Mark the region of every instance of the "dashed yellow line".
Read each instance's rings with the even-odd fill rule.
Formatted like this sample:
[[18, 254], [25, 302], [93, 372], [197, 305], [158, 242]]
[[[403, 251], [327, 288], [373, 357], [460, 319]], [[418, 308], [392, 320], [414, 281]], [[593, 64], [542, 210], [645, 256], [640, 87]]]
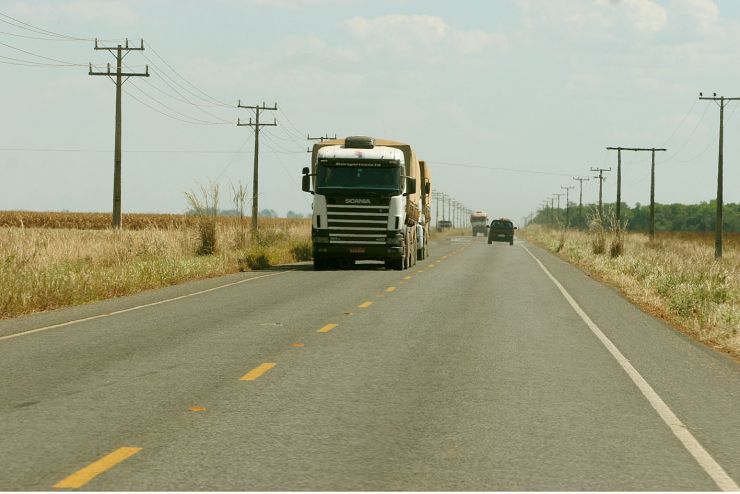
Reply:
[[403, 277], [403, 280], [410, 280], [411, 278], [411, 276], [407, 276]]
[[325, 325], [316, 332], [323, 333], [327, 333], [329, 332], [338, 326], [339, 325], [332, 323], [330, 323]]
[[370, 307], [373, 303], [372, 301], [366, 301], [359, 305], [358, 304], [358, 308], [366, 308]]
[[118, 449], [74, 473], [52, 486], [59, 489], [76, 489], [83, 486], [96, 477], [139, 452], [143, 448], [135, 447], [122, 447]]
[[278, 364], [275, 363], [264, 363], [251, 370], [246, 374], [239, 379], [245, 381], [253, 381], [255, 380], [273, 368]]
[[396, 287], [389, 287], [384, 290], [389, 293], [396, 291]]

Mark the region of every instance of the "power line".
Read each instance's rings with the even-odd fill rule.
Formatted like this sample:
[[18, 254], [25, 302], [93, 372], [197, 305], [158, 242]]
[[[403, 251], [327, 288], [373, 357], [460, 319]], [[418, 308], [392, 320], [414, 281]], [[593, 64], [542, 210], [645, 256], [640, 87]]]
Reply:
[[151, 50], [172, 72], [189, 85], [208, 99], [203, 101], [209, 100], [219, 105], [224, 107], [231, 108], [231, 106], [209, 95], [203, 91], [194, 84], [184, 77], [171, 66], [149, 43], [147, 45]]
[[550, 172], [541, 170], [523, 169], [519, 169], [499, 167], [465, 163], [455, 163], [429, 160], [428, 162], [438, 165], [455, 167], [474, 168], [495, 171], [504, 171], [516, 173], [549, 175], [554, 176], [572, 176], [572, 174], [555, 172]]
[[37, 54], [14, 46], [1, 42], [0, 41], [0, 45], [4, 46], [9, 48], [38, 58], [63, 64], [70, 66], [78, 66], [83, 67], [88, 64], [80, 64], [66, 61]]

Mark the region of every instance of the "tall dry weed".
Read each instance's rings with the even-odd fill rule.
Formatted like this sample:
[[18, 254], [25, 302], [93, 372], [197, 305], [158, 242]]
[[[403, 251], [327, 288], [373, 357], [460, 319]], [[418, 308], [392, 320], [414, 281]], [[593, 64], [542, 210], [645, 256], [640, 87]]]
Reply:
[[217, 231], [216, 227], [219, 208], [219, 185], [212, 183], [207, 186], [201, 185], [199, 192], [190, 191], [185, 193], [186, 199], [197, 221], [197, 230], [200, 241], [197, 251], [198, 255], [212, 255], [216, 252], [217, 242]]

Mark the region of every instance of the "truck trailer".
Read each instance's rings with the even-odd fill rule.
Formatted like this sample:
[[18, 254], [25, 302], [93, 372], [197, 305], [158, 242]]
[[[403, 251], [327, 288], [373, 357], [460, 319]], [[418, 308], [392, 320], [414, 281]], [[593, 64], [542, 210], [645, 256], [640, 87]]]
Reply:
[[479, 233], [487, 234], [488, 218], [487, 213], [481, 211], [477, 211], [472, 213], [470, 217], [470, 222], [472, 229], [472, 235], [475, 236]]
[[431, 217], [432, 188], [431, 187], [431, 173], [430, 168], [427, 162], [423, 160], [419, 160], [421, 183], [421, 212], [420, 219], [417, 226], [417, 240], [418, 244], [417, 253], [417, 259], [422, 260], [429, 256], [429, 237]]
[[363, 136], [352, 136], [344, 139], [326, 140], [313, 145], [311, 167], [303, 169], [302, 190], [313, 194], [312, 231], [312, 246], [314, 269], [319, 270], [353, 264], [358, 260], [382, 260], [388, 269], [402, 270], [415, 265], [419, 251], [418, 228], [422, 215], [421, 189], [425, 187], [431, 196], [431, 185], [422, 184], [419, 160], [411, 146], [400, 142]]

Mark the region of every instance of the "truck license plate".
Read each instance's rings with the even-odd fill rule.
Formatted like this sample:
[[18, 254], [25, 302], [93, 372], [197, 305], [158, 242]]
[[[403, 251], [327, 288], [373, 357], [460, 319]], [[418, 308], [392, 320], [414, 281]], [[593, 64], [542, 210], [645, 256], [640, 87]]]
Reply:
[[361, 247], [354, 247], [350, 248], [350, 253], [365, 253], [365, 248]]

